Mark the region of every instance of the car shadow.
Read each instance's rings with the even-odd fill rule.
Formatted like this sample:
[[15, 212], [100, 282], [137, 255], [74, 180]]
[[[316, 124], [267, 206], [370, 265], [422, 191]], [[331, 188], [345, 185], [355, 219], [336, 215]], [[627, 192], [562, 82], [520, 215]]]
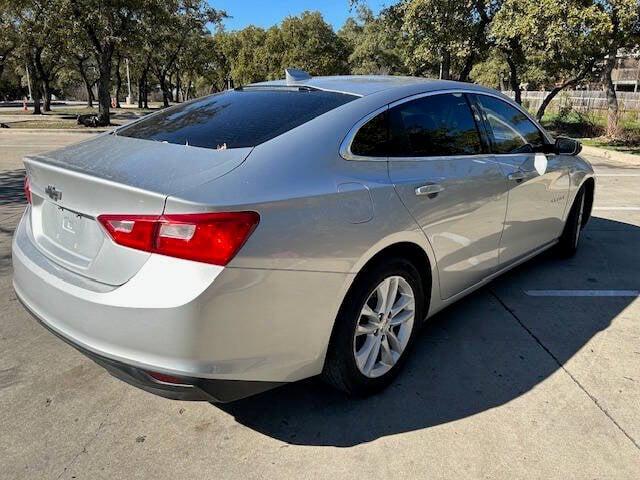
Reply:
[[25, 169], [12, 170], [0, 171], [0, 207], [8, 205], [14, 205], [19, 204], [23, 209], [26, 202], [26, 199], [24, 193], [24, 183]]
[[[640, 242], [640, 227], [601, 218], [593, 218], [585, 231], [580, 251], [575, 259], [563, 260], [551, 252], [545, 253], [515, 269], [435, 316], [420, 333], [404, 370], [390, 387], [378, 395], [364, 399], [349, 398], [313, 379], [293, 383], [271, 391], [232, 403], [214, 406], [230, 414], [241, 424], [270, 437], [292, 444], [349, 447], [387, 436], [426, 428], [468, 417], [505, 404], [521, 396], [549, 377], [595, 335], [609, 326], [614, 319], [634, 298], [590, 299], [585, 301], [598, 303], [595, 314], [589, 306], [547, 316], [543, 308], [535, 318], [535, 331], [548, 332], [556, 338], [549, 353], [537, 343], [539, 339], [523, 328], [517, 316], [522, 308], [535, 310], [541, 304], [539, 298], [526, 297], [522, 284], [543, 283], [537, 288], [545, 288], [549, 279], [560, 274], [572, 276], [567, 283], [576, 282], [582, 288], [595, 288], [585, 281], [596, 281], [600, 271], [584, 265], [596, 255], [602, 257], [600, 236], [632, 235]], [[633, 242], [618, 242], [607, 259], [609, 271], [634, 279], [633, 272], [640, 271], [640, 254], [634, 252]], [[517, 302], [519, 308], [506, 310], [502, 296], [508, 297], [506, 305]]]

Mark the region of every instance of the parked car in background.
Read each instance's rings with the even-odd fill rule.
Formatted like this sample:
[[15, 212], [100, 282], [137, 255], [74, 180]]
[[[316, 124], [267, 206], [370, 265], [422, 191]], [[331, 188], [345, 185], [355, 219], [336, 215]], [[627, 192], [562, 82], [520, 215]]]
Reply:
[[498, 92], [472, 84], [388, 76], [313, 77], [293, 70], [286, 80], [248, 85], [172, 107], [90, 140], [25, 159], [28, 206], [13, 239], [14, 285], [18, 297], [42, 324], [120, 378], [143, 389], [172, 398], [229, 401], [317, 374], [351, 395], [369, 395], [388, 385], [402, 368], [420, 326], [432, 315], [508, 270], [553, 246], [566, 256], [574, 253], [592, 208], [595, 184], [592, 167], [578, 155], [581, 145], [572, 139], [552, 139], [526, 111]]

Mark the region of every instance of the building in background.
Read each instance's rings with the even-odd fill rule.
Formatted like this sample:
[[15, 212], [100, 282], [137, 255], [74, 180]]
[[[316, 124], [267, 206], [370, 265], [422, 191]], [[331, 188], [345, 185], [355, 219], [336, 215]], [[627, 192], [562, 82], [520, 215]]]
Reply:
[[640, 54], [636, 52], [634, 53], [621, 53], [620, 51], [616, 57], [616, 66], [612, 73], [612, 79], [615, 86], [615, 90], [620, 91], [638, 92], [640, 84]]

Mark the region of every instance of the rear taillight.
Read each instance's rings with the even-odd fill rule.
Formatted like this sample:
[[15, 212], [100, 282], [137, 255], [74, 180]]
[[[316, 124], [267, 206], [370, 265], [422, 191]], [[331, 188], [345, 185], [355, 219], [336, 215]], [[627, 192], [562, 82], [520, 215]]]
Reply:
[[231, 212], [227, 213], [181, 214], [159, 216], [139, 215], [100, 215], [98, 219], [113, 240], [118, 244], [132, 248], [174, 257], [224, 266], [230, 261], [244, 244], [259, 222], [259, 215], [255, 212]]
[[30, 205], [32, 202], [31, 193], [29, 177], [25, 175], [24, 184], [24, 193], [27, 201]]

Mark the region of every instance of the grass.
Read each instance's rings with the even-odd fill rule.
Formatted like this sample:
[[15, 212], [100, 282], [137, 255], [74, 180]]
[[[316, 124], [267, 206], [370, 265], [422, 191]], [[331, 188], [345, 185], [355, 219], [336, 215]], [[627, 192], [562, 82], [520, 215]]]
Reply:
[[5, 123], [12, 129], [66, 129], [87, 128], [81, 125], [77, 125], [76, 121], [64, 120], [29, 120], [10, 122]]
[[[43, 112], [43, 114], [34, 116], [31, 112], [6, 112], [6, 114], [12, 117], [18, 115], [24, 119], [16, 120], [14, 119], [4, 122], [9, 128], [22, 129], [91, 129], [77, 123], [77, 116], [87, 114], [97, 114], [97, 108], [79, 107], [77, 108], [71, 108], [55, 109], [50, 112]], [[111, 121], [113, 125], [121, 125], [153, 111], [152, 109], [111, 109]], [[0, 109], [0, 117], [2, 117], [3, 113]]]
[[[46, 112], [42, 111], [42, 116], [71, 116], [76, 117], [77, 115], [90, 114], [98, 114], [98, 108], [80, 107], [76, 108], [72, 107], [57, 108], [53, 106], [52, 111]], [[111, 108], [110, 111], [112, 115], [131, 114], [131, 113], [138, 114], [146, 114], [154, 111], [154, 109], [122, 108], [119, 109]], [[30, 107], [29, 111], [17, 110], [7, 110], [6, 115], [16, 115], [33, 116], [33, 112]], [[3, 112], [3, 109], [0, 109], [0, 116]]]
[[603, 113], [584, 113], [571, 111], [563, 113], [551, 113], [545, 115], [542, 122], [543, 126], [555, 136], [566, 136], [576, 138], [580, 138], [583, 144], [627, 153], [640, 154], [640, 122], [637, 112], [624, 112], [619, 121], [621, 133], [619, 138], [612, 139], [605, 136], [607, 119]]

